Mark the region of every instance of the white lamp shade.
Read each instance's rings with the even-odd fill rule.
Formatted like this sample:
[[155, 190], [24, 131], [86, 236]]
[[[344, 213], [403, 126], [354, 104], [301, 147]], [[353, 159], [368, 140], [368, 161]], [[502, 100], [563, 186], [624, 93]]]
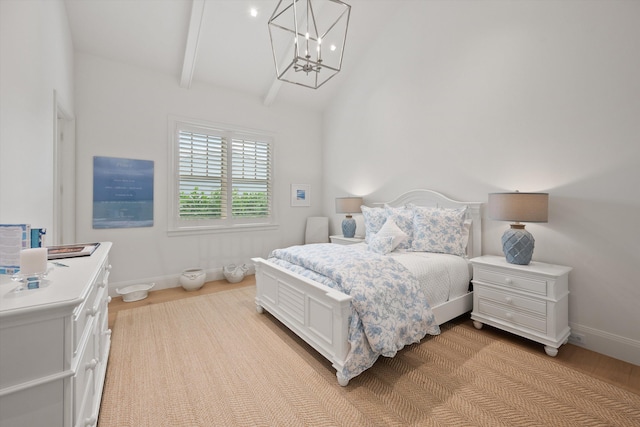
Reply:
[[336, 198], [336, 213], [345, 213], [349, 214], [354, 213], [361, 213], [361, 207], [363, 203], [363, 199], [360, 197], [342, 197], [340, 198]]
[[520, 222], [539, 222], [544, 223], [548, 221], [548, 193], [529, 193], [514, 192], [510, 193], [490, 193], [488, 201], [489, 218], [496, 220]]

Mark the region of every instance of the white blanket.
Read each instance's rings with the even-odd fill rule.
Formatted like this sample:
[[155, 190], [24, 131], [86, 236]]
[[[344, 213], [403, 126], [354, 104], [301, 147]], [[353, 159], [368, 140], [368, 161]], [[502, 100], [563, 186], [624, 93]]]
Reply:
[[[392, 257], [403, 265], [413, 274], [421, 285], [429, 303], [432, 308], [446, 302], [450, 299], [464, 295], [468, 292], [471, 275], [471, 265], [465, 258], [454, 255], [436, 253], [401, 251], [395, 251], [385, 256]], [[350, 246], [353, 248], [362, 251], [367, 251], [367, 245], [363, 243]]]

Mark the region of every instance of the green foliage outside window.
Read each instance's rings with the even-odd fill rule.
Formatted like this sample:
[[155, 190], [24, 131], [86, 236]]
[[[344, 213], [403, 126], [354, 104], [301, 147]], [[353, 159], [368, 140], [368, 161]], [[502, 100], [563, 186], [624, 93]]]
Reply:
[[[180, 191], [180, 217], [184, 219], [217, 219], [222, 218], [222, 192], [219, 190], [215, 191], [211, 191], [207, 194], [196, 186], [194, 190], [188, 193], [184, 191]], [[267, 217], [269, 213], [268, 197], [266, 192], [241, 192], [234, 188], [232, 195], [232, 215], [235, 217]]]

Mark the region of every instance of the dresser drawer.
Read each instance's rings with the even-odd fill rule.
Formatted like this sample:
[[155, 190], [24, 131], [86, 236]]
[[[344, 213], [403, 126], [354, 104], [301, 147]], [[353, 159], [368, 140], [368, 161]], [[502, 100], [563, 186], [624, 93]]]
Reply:
[[523, 327], [546, 334], [546, 318], [530, 315], [519, 310], [509, 308], [480, 297], [478, 300], [478, 313], [486, 315], [521, 328]]
[[[64, 331], [65, 319], [47, 316], [40, 318], [30, 318], [26, 316], [14, 325], [7, 321], [0, 321], [0, 390], [33, 381], [43, 377], [59, 375], [64, 369], [60, 361], [64, 359], [65, 351], [64, 342], [59, 338], [60, 331]], [[22, 293], [20, 297], [27, 297], [30, 295]], [[0, 426], [4, 425], [0, 417]], [[3, 303], [0, 299], [0, 308]]]
[[108, 274], [106, 261], [101, 267], [97, 277], [90, 287], [89, 293], [86, 299], [74, 311], [72, 329], [74, 356], [78, 353], [78, 346], [82, 338], [85, 333], [86, 327], [90, 319], [94, 317], [100, 312], [101, 304], [106, 295], [106, 284], [105, 279]]
[[535, 278], [514, 274], [513, 272], [505, 273], [498, 270], [490, 270], [482, 268], [477, 268], [474, 272], [474, 279], [482, 282], [489, 283], [521, 290], [545, 296], [547, 295], [547, 281], [540, 278]]
[[[98, 362], [96, 358], [96, 346], [95, 335], [93, 331], [86, 337], [86, 341], [82, 341], [78, 363], [72, 380], [74, 392], [73, 390], [74, 399], [73, 403], [74, 425], [78, 425], [78, 422], [90, 415], [92, 410], [91, 405], [95, 388], [94, 381], [94, 371], [97, 366]], [[92, 319], [87, 322], [87, 328], [95, 329], [97, 321]]]
[[110, 341], [111, 330], [108, 329], [108, 304], [112, 298], [105, 294], [105, 298], [102, 300], [100, 314], [98, 318], [98, 326], [96, 330], [98, 346], [97, 344], [98, 359], [101, 361], [106, 361], [108, 354], [107, 352], [110, 345], [109, 341]]
[[507, 306], [507, 308], [512, 307], [515, 309], [523, 309], [542, 316], [546, 316], [547, 310], [547, 302], [520, 296], [485, 287], [478, 287], [476, 291], [481, 299], [490, 300]]
[[98, 288], [94, 283], [86, 300], [82, 304], [78, 306], [74, 312], [72, 324], [73, 347], [74, 351], [74, 357], [78, 353], [81, 340], [90, 321], [98, 313], [99, 307], [99, 301], [97, 299]]

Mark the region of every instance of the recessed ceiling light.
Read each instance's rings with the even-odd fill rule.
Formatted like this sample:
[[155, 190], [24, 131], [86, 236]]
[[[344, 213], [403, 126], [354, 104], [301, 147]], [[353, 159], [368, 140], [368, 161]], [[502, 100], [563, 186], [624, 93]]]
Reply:
[[257, 17], [258, 13], [258, 10], [255, 8], [251, 8], [250, 11], [250, 15], [253, 17]]

